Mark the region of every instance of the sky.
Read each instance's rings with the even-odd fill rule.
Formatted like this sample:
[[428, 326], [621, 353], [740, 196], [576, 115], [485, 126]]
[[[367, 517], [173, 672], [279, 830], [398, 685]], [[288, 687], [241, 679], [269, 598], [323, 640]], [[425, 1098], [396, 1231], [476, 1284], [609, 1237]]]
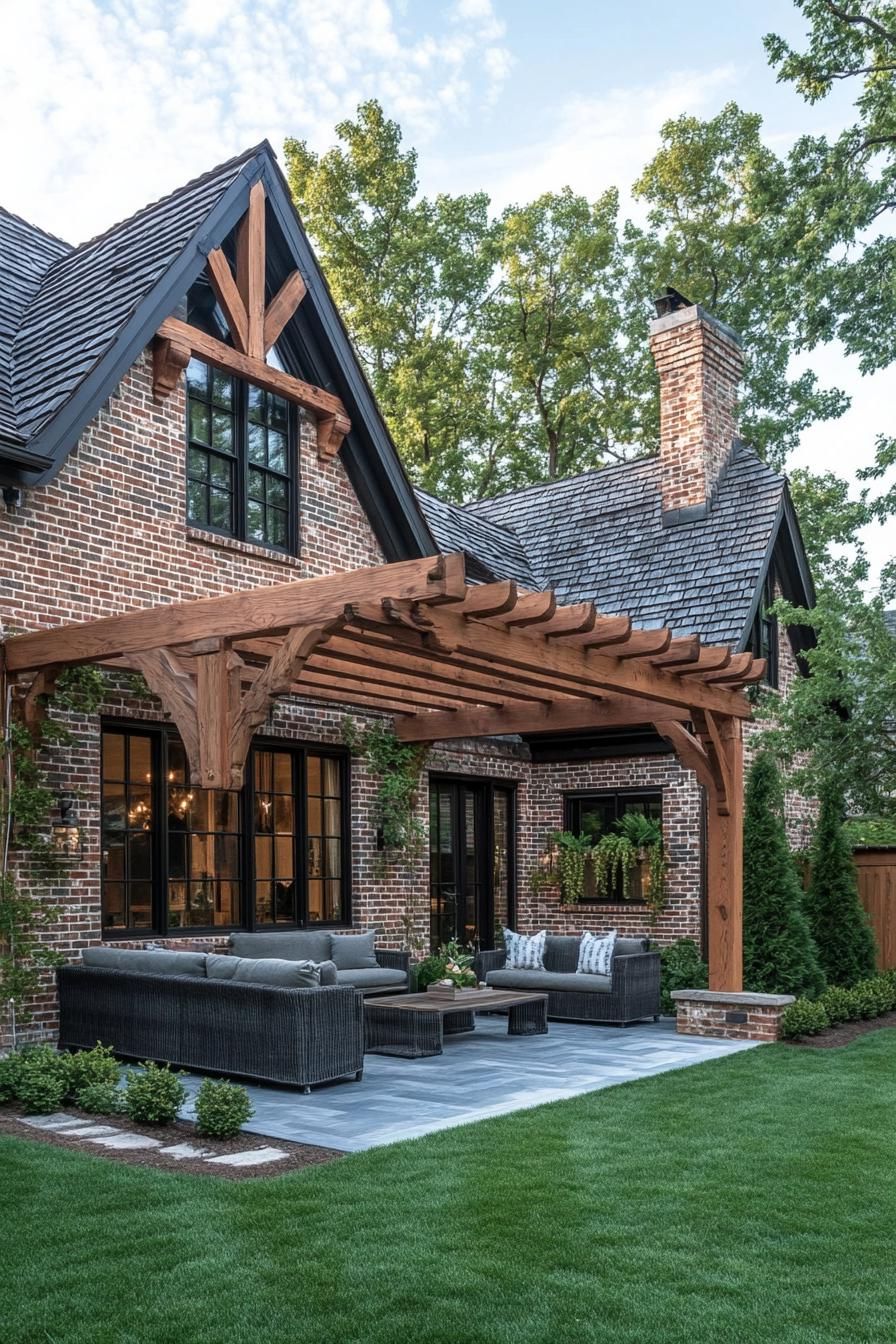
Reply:
[[[334, 142], [334, 126], [364, 99], [376, 96], [419, 152], [420, 182], [424, 192], [485, 189], [497, 208], [567, 184], [593, 199], [610, 184], [620, 187], [624, 212], [638, 212], [627, 190], [656, 149], [662, 121], [685, 112], [708, 118], [730, 100], [762, 114], [767, 143], [782, 154], [800, 133], [837, 131], [850, 115], [848, 88], [811, 109], [767, 67], [761, 40], [771, 30], [799, 43], [805, 23], [789, 0], [638, 0], [625, 6], [609, 0], [190, 0], [0, 0], [0, 204], [73, 243], [81, 242], [210, 167], [266, 137], [279, 154], [285, 135], [296, 136], [320, 151]], [[828, 347], [801, 361], [852, 396], [853, 406], [842, 419], [809, 429], [789, 464], [848, 474], [873, 459], [875, 434], [892, 429], [896, 368], [865, 378], [839, 348]], [[882, 529], [875, 527], [864, 537], [875, 569], [894, 551]]]

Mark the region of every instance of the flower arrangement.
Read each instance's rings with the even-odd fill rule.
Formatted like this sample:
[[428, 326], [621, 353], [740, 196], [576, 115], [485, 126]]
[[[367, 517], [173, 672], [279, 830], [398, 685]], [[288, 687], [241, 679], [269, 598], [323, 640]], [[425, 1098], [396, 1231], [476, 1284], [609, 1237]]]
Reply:
[[437, 951], [419, 962], [416, 968], [416, 985], [418, 989], [425, 989], [428, 985], [446, 982], [457, 988], [475, 988], [478, 982], [476, 974], [473, 968], [474, 954], [455, 940], [451, 940]]

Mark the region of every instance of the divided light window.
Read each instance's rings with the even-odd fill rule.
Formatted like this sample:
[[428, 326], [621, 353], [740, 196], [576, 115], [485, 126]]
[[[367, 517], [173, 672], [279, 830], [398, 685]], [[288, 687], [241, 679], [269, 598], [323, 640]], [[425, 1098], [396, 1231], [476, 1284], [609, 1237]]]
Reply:
[[185, 751], [179, 739], [163, 727], [114, 725], [103, 731], [102, 828], [102, 920], [106, 933], [137, 931], [157, 933], [346, 923], [349, 919], [348, 769], [347, 754], [291, 744], [255, 744], [249, 758], [246, 787], [240, 791], [194, 789], [189, 782]]
[[[564, 799], [565, 829], [577, 835], [584, 834], [595, 840], [615, 831], [615, 823], [628, 812], [640, 813], [657, 822], [662, 822], [662, 792], [623, 790], [567, 794]], [[595, 892], [593, 872], [586, 866], [583, 901], [607, 904], [623, 903], [622, 879], [620, 875], [609, 901], [598, 901]], [[633, 882], [629, 904], [640, 899], [637, 871], [633, 876]]]
[[194, 358], [187, 367], [187, 519], [192, 524], [220, 534], [286, 551], [295, 551], [297, 429], [295, 408], [282, 398], [215, 369]]

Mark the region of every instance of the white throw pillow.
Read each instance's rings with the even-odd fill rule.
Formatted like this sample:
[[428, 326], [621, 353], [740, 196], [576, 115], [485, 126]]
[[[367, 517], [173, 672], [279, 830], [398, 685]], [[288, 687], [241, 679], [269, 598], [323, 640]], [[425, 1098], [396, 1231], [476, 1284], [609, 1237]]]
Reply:
[[547, 931], [543, 930], [533, 935], [526, 936], [504, 928], [504, 943], [506, 951], [505, 969], [544, 970], [543, 958]]
[[605, 935], [598, 935], [588, 932], [583, 933], [579, 951], [577, 973], [605, 975], [611, 975], [611, 966], [617, 931], [614, 930]]

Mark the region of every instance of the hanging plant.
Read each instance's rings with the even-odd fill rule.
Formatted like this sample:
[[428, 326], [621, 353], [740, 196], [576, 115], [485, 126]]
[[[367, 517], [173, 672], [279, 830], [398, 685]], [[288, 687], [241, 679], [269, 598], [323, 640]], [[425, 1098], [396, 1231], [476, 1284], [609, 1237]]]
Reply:
[[593, 849], [592, 842], [585, 834], [576, 835], [567, 831], [555, 832], [551, 839], [557, 847], [557, 864], [559, 876], [560, 898], [563, 904], [579, 904], [583, 898], [586, 866]]
[[[664, 850], [662, 830], [659, 822], [640, 813], [630, 812], [616, 822], [617, 831], [635, 850], [637, 863], [641, 871], [641, 894], [651, 912], [650, 923], [654, 924], [665, 905], [666, 895], [666, 877], [667, 863]], [[624, 893], [628, 899], [628, 888], [624, 888]]]
[[623, 899], [629, 899], [632, 874], [638, 864], [638, 850], [624, 834], [610, 833], [598, 840], [593, 856], [596, 894], [598, 899], [611, 900], [618, 883], [621, 887]]
[[425, 829], [416, 814], [416, 802], [421, 773], [428, 753], [428, 747], [401, 743], [389, 727], [376, 723], [362, 729], [352, 717], [345, 717], [342, 722], [342, 738], [351, 751], [364, 759], [369, 769], [378, 779], [374, 805], [374, 821], [378, 831], [378, 841], [381, 850], [394, 856], [402, 855], [409, 860], [419, 856], [425, 839]]
[[19, 889], [9, 861], [12, 853], [31, 860], [29, 878], [58, 879], [65, 862], [54, 849], [48, 834], [54, 799], [39, 761], [40, 750], [70, 746], [75, 738], [62, 721], [50, 716], [51, 709], [85, 715], [96, 713], [106, 691], [102, 673], [94, 666], [70, 668], [61, 673], [52, 692], [38, 698], [41, 713], [30, 726], [14, 718], [4, 725], [2, 744], [3, 769], [0, 789], [0, 998], [10, 1013], [13, 1028], [31, 1018], [28, 1002], [40, 991], [41, 970], [61, 963], [65, 959], [41, 940], [41, 933], [58, 917], [54, 905]]

